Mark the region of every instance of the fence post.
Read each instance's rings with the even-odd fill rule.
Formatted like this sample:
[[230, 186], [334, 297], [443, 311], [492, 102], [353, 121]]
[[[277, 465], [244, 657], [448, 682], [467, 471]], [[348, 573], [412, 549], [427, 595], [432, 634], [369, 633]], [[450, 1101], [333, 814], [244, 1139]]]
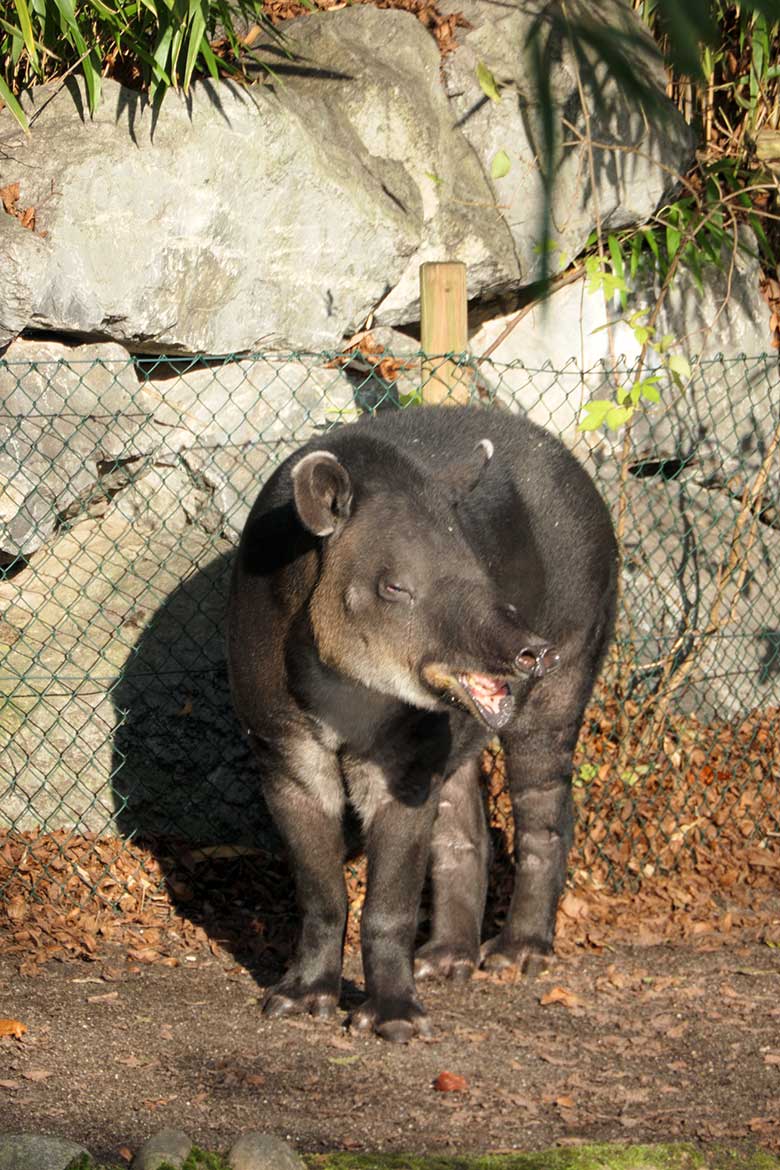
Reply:
[[[467, 346], [467, 320], [466, 265], [460, 262], [425, 262], [420, 267], [421, 345], [422, 353], [436, 355], [465, 352]], [[422, 399], [425, 404], [449, 403], [468, 403], [472, 370], [440, 357], [422, 361]]]

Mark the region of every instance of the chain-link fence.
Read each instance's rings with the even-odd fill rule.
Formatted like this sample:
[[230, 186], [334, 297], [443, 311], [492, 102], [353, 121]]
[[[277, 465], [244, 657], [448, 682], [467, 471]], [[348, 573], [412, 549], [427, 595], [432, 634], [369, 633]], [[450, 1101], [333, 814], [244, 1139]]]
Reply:
[[[122, 903], [142, 880], [152, 898], [156, 883], [141, 877], [129, 841], [153, 842], [158, 859], [176, 847], [199, 857], [277, 850], [254, 770], [230, 708], [223, 645], [223, 621], [231, 553], [250, 505], [271, 469], [312, 434], [369, 411], [413, 405], [420, 397], [420, 356], [410, 353], [260, 354], [243, 360], [106, 359], [104, 347], [81, 347], [78, 361], [0, 361], [0, 567], [0, 888], [10, 899], [97, 890], [105, 906]], [[584, 402], [614, 394], [615, 373], [605, 368], [534, 369], [461, 359], [472, 397], [493, 409], [521, 411], [562, 437], [589, 468], [613, 512], [622, 550], [622, 591], [616, 643], [583, 727], [574, 780], [580, 823], [574, 866], [605, 884], [675, 870], [687, 857], [726, 876], [741, 865], [777, 868], [780, 837], [780, 385], [776, 356], [701, 362], [686, 392], [662, 391], [662, 404], [636, 417], [628, 432], [586, 434], [577, 428]], [[491, 778], [494, 819], [502, 817], [496, 767]]]

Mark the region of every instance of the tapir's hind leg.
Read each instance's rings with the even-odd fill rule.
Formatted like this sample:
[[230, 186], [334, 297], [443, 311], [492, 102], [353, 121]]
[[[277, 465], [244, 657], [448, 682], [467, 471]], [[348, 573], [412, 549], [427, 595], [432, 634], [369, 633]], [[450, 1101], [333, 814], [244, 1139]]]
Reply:
[[419, 978], [436, 975], [448, 976], [457, 979], [468, 979], [478, 963], [481, 927], [487, 888], [489, 843], [479, 781], [479, 760], [475, 758], [464, 763], [448, 778], [442, 789], [432, 841], [431, 872], [433, 906], [431, 939], [415, 953], [415, 975]]
[[515, 884], [508, 918], [501, 932], [481, 948], [484, 966], [494, 968], [511, 965], [531, 974], [539, 970], [552, 950], [558, 901], [565, 882], [568, 855], [573, 835], [573, 805], [571, 783], [574, 752], [587, 700], [591, 692], [596, 665], [573, 654], [564, 655], [559, 671], [537, 682], [513, 724], [501, 737], [506, 759], [506, 770], [515, 824]]

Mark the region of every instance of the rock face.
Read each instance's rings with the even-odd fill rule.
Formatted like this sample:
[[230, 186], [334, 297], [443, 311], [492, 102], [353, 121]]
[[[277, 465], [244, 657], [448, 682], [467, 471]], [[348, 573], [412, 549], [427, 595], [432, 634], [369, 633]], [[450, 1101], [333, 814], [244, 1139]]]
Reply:
[[[306, 119], [269, 86], [249, 89], [204, 81], [194, 86], [188, 99], [169, 93], [156, 121], [141, 96], [107, 80], [99, 112], [82, 121], [69, 89], [62, 90], [38, 120], [35, 133], [16, 148], [17, 166], [23, 167], [26, 201], [43, 207], [38, 223], [48, 232], [49, 257], [45, 281], [28, 323], [34, 327], [116, 339], [134, 351], [229, 353], [254, 349], [270, 341], [325, 348], [358, 324], [399, 274], [419, 244], [419, 219], [403, 210], [413, 196], [402, 169], [364, 158], [357, 166], [342, 141], [322, 142], [321, 125]], [[52, 96], [47, 86], [32, 90], [36, 109]], [[43, 204], [56, 173], [56, 193]]]
[[[36, 88], [26, 98], [28, 114], [38, 113], [32, 135], [17, 132], [9, 110], [0, 112], [0, 134], [10, 147], [0, 160], [0, 183], [20, 181], [22, 204], [37, 208], [37, 235], [4, 222], [2, 243], [11, 276], [0, 288], [0, 344], [22, 329], [54, 330], [83, 339], [119, 341], [133, 352], [232, 354], [275, 344], [316, 349], [336, 345], [375, 309], [377, 323], [413, 322], [419, 317], [418, 266], [425, 259], [457, 259], [467, 263], [470, 297], [484, 297], [531, 282], [538, 268], [541, 182], [538, 166], [538, 117], [529, 105], [524, 44], [540, 3], [508, 5], [498, 17], [486, 0], [467, 0], [471, 27], [445, 65], [446, 93], [441, 84], [439, 53], [432, 38], [412, 14], [360, 5], [308, 16], [285, 25], [283, 54], [277, 43], [259, 47], [262, 85], [198, 82], [187, 97], [170, 92], [156, 115], [138, 94], [106, 79], [99, 111], [90, 119], [79, 84]], [[686, 168], [690, 137], [670, 104], [668, 125], [644, 118], [609, 82], [590, 128], [606, 144], [595, 151], [598, 215], [609, 228], [647, 217], [662, 197], [672, 172]], [[565, 149], [558, 162], [553, 213], [556, 247], [572, 256], [593, 228], [596, 202], [585, 180], [585, 148]], [[555, 120], [572, 119], [580, 129], [576, 74], [565, 51], [554, 71]], [[474, 76], [480, 61], [495, 70], [504, 95], [499, 103], [485, 101]], [[605, 25], [640, 27], [621, 0], [601, 0]], [[638, 51], [641, 67], [661, 84], [659, 56], [643, 34]], [[506, 149], [512, 165], [505, 179], [489, 179], [497, 150]]]
[[0, 294], [0, 348], [6, 345], [29, 323], [42, 290], [48, 258], [48, 247], [41, 237], [22, 227], [14, 216], [0, 213], [0, 254], [3, 258], [3, 279]]
[[[542, 250], [549, 250], [553, 272], [576, 256], [599, 220], [605, 230], [645, 221], [675, 185], [675, 175], [686, 170], [693, 157], [693, 136], [683, 120], [669, 104], [667, 118], [648, 117], [632, 94], [624, 93], [616, 80], [605, 78], [605, 69], [581, 43], [579, 61], [550, 20], [546, 0], [496, 5], [490, 0], [444, 0], [443, 11], [463, 13], [471, 27], [458, 33], [463, 46], [444, 60], [445, 84], [460, 127], [489, 176], [495, 156], [502, 150], [509, 158], [509, 170], [503, 177], [491, 180], [495, 201], [511, 231], [524, 285], [532, 282], [540, 274]], [[568, 8], [574, 23], [584, 17], [620, 33], [634, 73], [641, 75], [664, 105], [665, 77], [657, 47], [624, 0], [578, 0]], [[544, 66], [555, 105], [552, 121], [557, 138], [548, 239], [540, 239], [545, 186], [538, 160], [544, 157], [542, 117], [534, 90], [531, 45], [535, 28], [539, 45], [549, 54]], [[499, 85], [500, 101], [488, 100], [477, 81], [477, 66], [487, 66]], [[592, 155], [585, 142], [588, 131], [579, 87], [588, 109]]]

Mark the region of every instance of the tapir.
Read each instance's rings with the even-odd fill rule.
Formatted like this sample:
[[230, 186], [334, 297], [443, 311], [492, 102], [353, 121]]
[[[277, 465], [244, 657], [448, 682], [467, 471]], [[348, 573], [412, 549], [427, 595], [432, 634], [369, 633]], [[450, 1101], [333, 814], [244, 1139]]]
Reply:
[[[235, 560], [227, 620], [230, 686], [241, 727], [258, 760], [265, 799], [290, 853], [302, 923], [296, 957], [263, 1002], [269, 1016], [305, 1012], [321, 1018], [337, 1013], [347, 904], [344, 870], [346, 810], [359, 824], [367, 857], [367, 891], [360, 928], [366, 999], [351, 1016], [350, 1025], [401, 1043], [432, 1031], [416, 992], [415, 976], [468, 977], [479, 964], [535, 972], [553, 949], [555, 919], [573, 833], [572, 758], [585, 708], [612, 632], [616, 589], [616, 545], [608, 511], [589, 476], [560, 441], [525, 418], [485, 407], [426, 406], [379, 413], [315, 436], [280, 465], [263, 486], [244, 527]], [[481, 946], [490, 850], [479, 782], [481, 752], [498, 735], [503, 748], [515, 827], [515, 886], [505, 926]], [[431, 937], [414, 953], [421, 895], [428, 870], [433, 884]]]

